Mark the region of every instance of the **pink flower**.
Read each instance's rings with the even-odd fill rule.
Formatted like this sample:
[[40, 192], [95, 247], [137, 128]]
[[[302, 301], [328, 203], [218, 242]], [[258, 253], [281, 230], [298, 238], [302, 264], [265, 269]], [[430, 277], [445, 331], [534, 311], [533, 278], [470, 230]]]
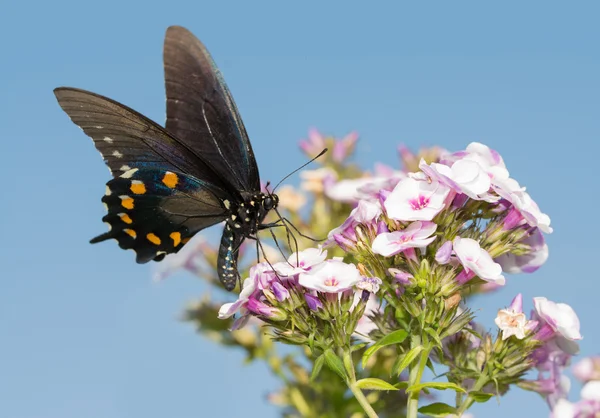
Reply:
[[256, 281], [250, 278], [244, 279], [242, 290], [238, 296], [238, 300], [232, 303], [227, 303], [221, 306], [218, 315], [218, 319], [223, 319], [228, 318], [235, 314], [249, 299], [252, 294], [256, 289]]
[[358, 224], [361, 224], [376, 231], [379, 227], [376, 223], [381, 213], [381, 205], [377, 202], [372, 202], [361, 200], [356, 208], [352, 210], [349, 216], [343, 224], [329, 232], [327, 240], [323, 246], [329, 246], [335, 243], [342, 248], [347, 249], [352, 248], [356, 243], [357, 239], [355, 229]]
[[476, 142], [472, 142], [467, 147], [465, 151], [460, 151], [443, 157], [441, 163], [448, 165], [459, 160], [465, 160], [474, 161], [478, 163], [480, 167], [484, 170], [492, 181], [508, 179], [509, 175], [503, 160], [499, 153], [483, 144]]
[[511, 196], [513, 205], [519, 210], [529, 225], [539, 228], [543, 233], [550, 233], [554, 230], [550, 226], [551, 221], [549, 216], [541, 212], [538, 206], [528, 193], [524, 192], [514, 192]]
[[593, 357], [588, 357], [581, 360], [573, 366], [573, 373], [576, 378], [583, 382], [594, 380], [596, 381], [600, 380], [600, 356], [591, 356]]
[[468, 279], [468, 273], [472, 272], [485, 281], [501, 285], [505, 285], [505, 279], [502, 275], [502, 269], [500, 265], [494, 262], [488, 252], [481, 248], [478, 242], [472, 239], [456, 237], [453, 242], [455, 253], [464, 268]]
[[333, 200], [350, 203], [355, 202], [364, 196], [359, 192], [362, 187], [370, 185], [377, 180], [371, 177], [362, 177], [354, 179], [345, 179], [332, 183], [325, 191], [326, 196]]
[[534, 302], [535, 310], [537, 314], [552, 330], [568, 340], [578, 340], [582, 339], [580, 332], [580, 323], [576, 313], [569, 305], [562, 303], [557, 303], [550, 301], [544, 297], [535, 297]]
[[409, 285], [414, 277], [413, 276], [413, 275], [407, 272], [400, 270], [396, 268], [389, 268], [388, 271], [394, 278], [396, 282], [403, 286]]
[[312, 311], [316, 311], [322, 308], [323, 308], [323, 304], [317, 296], [311, 295], [305, 292], [304, 296], [307, 303], [307, 304]]
[[496, 258], [495, 261], [501, 265], [504, 272], [513, 274], [520, 273], [530, 273], [534, 272], [546, 262], [548, 258], [548, 247], [540, 230], [536, 228], [532, 234], [520, 242], [520, 243], [531, 246], [531, 252], [519, 256], [509, 253], [504, 254]]
[[313, 157], [317, 155], [325, 148], [325, 139], [322, 135], [317, 129], [311, 128], [308, 134], [308, 140], [301, 140], [299, 143], [300, 148], [310, 157]]
[[543, 233], [550, 233], [553, 231], [550, 225], [551, 221], [549, 216], [541, 212], [537, 204], [525, 190], [526, 189], [522, 187], [514, 180], [510, 178], [500, 181], [495, 181], [493, 185], [494, 190], [502, 197], [512, 204], [516, 210], [520, 213], [526, 223], [531, 226], [539, 228]]
[[351, 288], [359, 282], [362, 278], [356, 266], [352, 264], [347, 264], [341, 261], [335, 260], [329, 260], [309, 272], [301, 273], [299, 277], [299, 284], [306, 288], [327, 293], [339, 293]]
[[437, 251], [435, 255], [435, 260], [440, 264], [447, 264], [450, 260], [452, 252], [452, 241], [446, 241]]
[[293, 254], [288, 258], [287, 262], [282, 262], [276, 263], [273, 267], [279, 275], [287, 277], [293, 276], [307, 271], [321, 263], [327, 258], [327, 251], [320, 248], [309, 248], [298, 253]]
[[303, 170], [300, 174], [301, 179], [303, 180], [301, 184], [301, 189], [309, 192], [318, 193], [323, 193], [334, 184], [337, 179], [337, 173], [329, 167], [324, 167], [314, 170]]
[[450, 192], [450, 188], [437, 182], [433, 182], [423, 181], [408, 177], [400, 181], [385, 201], [384, 205], [388, 215], [390, 218], [402, 221], [430, 221], [447, 206], [446, 201]]
[[431, 243], [436, 237], [431, 235], [436, 231], [437, 225], [432, 222], [422, 222], [419, 221], [411, 223], [406, 229], [389, 233], [382, 233], [375, 238], [372, 244], [373, 252], [387, 257], [393, 255], [397, 254], [409, 248], [420, 248], [425, 247]]
[[259, 299], [250, 297], [246, 306], [248, 310], [256, 315], [276, 320], [282, 320], [286, 318], [286, 314], [281, 310], [265, 303]]
[[358, 139], [358, 133], [354, 132], [351, 132], [343, 138], [335, 141], [332, 152], [333, 156], [333, 160], [339, 163], [346, 159], [353, 151], [356, 143]]
[[476, 200], [483, 200], [491, 202], [497, 201], [498, 198], [488, 193], [491, 186], [491, 181], [488, 175], [476, 161], [466, 159], [462, 159], [448, 165], [436, 163], [427, 165], [425, 161], [421, 160], [419, 168], [433, 180], [437, 181], [450, 187], [458, 193], [462, 193]]

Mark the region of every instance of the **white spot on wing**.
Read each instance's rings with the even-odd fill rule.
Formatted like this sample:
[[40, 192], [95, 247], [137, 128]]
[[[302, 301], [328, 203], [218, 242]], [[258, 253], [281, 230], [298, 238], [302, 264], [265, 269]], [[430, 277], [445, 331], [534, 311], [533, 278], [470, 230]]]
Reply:
[[129, 169], [129, 170], [125, 172], [121, 175], [119, 176], [122, 178], [128, 179], [132, 177], [138, 170], [139, 169], [135, 168], [133, 169]]
[[111, 144], [115, 141], [111, 138], [106, 136], [102, 139], [106, 142], [110, 144]]
[[117, 158], [122, 158], [123, 156], [124, 155], [120, 152], [116, 150], [112, 153], [112, 155]]
[[229, 210], [230, 208], [230, 201], [226, 199], [226, 200], [223, 201], [223, 203], [225, 207], [225, 208]]
[[131, 167], [127, 165], [124, 165], [120, 167], [120, 170], [125, 172], [131, 170]]
[[106, 196], [110, 196], [112, 192], [110, 188], [109, 188], [107, 184], [106, 188], [105, 193]]

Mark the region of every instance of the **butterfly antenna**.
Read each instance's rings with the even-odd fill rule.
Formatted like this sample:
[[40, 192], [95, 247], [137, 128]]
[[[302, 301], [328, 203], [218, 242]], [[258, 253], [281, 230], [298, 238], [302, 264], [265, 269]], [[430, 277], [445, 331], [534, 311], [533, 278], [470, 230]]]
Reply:
[[281, 180], [277, 184], [273, 189], [272, 193], [274, 193], [278, 186], [284, 181], [294, 174], [302, 169], [320, 157], [328, 151], [327, 147], [326, 149], [325, 147], [318, 155], [314, 157], [310, 160], [287, 175]]

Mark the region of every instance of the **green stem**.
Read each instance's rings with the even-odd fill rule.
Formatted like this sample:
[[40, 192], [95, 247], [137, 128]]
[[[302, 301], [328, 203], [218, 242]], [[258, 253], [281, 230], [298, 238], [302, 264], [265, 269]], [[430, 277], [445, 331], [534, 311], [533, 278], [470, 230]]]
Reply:
[[348, 387], [365, 412], [369, 418], [378, 418], [376, 411], [372, 407], [367, 399], [361, 389], [356, 386], [356, 380], [355, 367], [352, 359], [352, 355], [349, 349], [344, 351], [344, 364], [346, 371], [347, 377], [346, 382]]
[[[480, 375], [478, 379], [475, 383], [471, 390], [472, 391], [479, 391], [487, 384], [489, 380], [487, 375], [484, 369], [484, 373]], [[464, 412], [472, 405], [474, 401], [469, 393], [461, 404], [457, 411], [458, 417], [461, 417]]]
[[369, 418], [378, 418], [377, 414], [368, 401], [365, 396], [360, 389], [355, 386], [355, 382], [348, 381], [347, 383], [349, 388]]
[[[409, 387], [420, 384], [431, 351], [431, 347], [427, 347], [421, 352], [418, 364], [414, 364], [410, 366], [409, 381]], [[409, 394], [407, 404], [407, 418], [418, 418], [418, 411], [420, 391], [411, 391]], [[415, 336], [413, 339], [411, 344], [413, 348], [421, 344], [421, 338]]]

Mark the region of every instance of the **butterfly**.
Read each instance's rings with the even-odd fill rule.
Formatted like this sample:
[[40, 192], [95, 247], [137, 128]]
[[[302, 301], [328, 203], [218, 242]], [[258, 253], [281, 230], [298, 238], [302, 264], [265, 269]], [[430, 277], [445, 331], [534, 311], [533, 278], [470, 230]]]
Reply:
[[237, 264], [239, 249], [246, 238], [257, 239], [257, 231], [277, 225], [264, 223], [266, 215], [277, 208], [279, 200], [275, 193], [261, 191], [259, 172], [249, 138], [231, 94], [214, 62], [203, 44], [185, 28], [174, 26], [167, 29], [164, 46], [164, 63], [167, 105], [166, 129], [134, 110], [109, 98], [84, 90], [67, 87], [56, 88], [54, 92], [60, 106], [94, 143], [114, 177], [106, 185], [106, 191], [102, 200], [108, 212], [103, 221], [109, 225], [109, 231], [91, 239], [91, 244], [115, 238], [121, 248], [135, 250], [137, 262], [160, 261], [168, 254], [178, 252], [197, 232], [225, 220], [219, 249], [217, 271], [219, 279], [228, 291], [233, 290], [240, 279]]

